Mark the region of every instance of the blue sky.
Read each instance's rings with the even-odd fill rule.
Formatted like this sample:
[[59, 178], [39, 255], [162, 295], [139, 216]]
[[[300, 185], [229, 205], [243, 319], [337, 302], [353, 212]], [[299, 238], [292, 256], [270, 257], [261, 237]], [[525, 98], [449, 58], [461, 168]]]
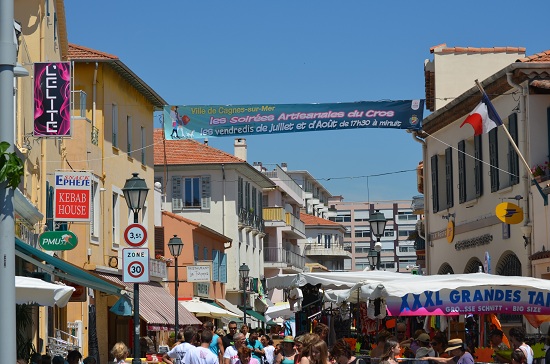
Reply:
[[[430, 58], [429, 47], [445, 42], [449, 47], [487, 47], [502, 46], [527, 47], [527, 55], [549, 50], [547, 22], [544, 16], [550, 9], [550, 1], [531, 1], [521, 6], [517, 1], [460, 1], [333, 1], [319, 0], [235, 1], [219, 0], [213, 1], [161, 0], [154, 2], [139, 0], [97, 0], [91, 1], [65, 0], [69, 42], [116, 55], [170, 104], [205, 105], [274, 103], [279, 104], [327, 103], [364, 101], [424, 99], [423, 63]], [[290, 170], [307, 170], [334, 195], [342, 195], [345, 201], [407, 200], [417, 194], [415, 168], [422, 158], [421, 147], [406, 131], [385, 129], [358, 129], [247, 137], [248, 163], [261, 162], [269, 169], [285, 161]], [[233, 153], [234, 137], [209, 138], [211, 146]]]

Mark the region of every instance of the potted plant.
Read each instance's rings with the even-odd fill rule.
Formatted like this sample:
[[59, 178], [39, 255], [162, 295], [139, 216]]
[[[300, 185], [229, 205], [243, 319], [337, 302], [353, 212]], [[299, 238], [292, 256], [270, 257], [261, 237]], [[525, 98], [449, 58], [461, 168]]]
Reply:
[[540, 182], [541, 178], [546, 175], [549, 167], [548, 165], [548, 161], [547, 161], [542, 164], [536, 164], [530, 168], [533, 175], [538, 182]]

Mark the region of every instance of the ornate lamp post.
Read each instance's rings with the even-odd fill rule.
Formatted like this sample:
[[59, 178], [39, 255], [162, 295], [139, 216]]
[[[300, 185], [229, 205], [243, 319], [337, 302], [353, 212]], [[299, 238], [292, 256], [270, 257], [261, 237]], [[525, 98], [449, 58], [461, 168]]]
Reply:
[[[380, 253], [382, 246], [380, 239], [384, 232], [387, 221], [383, 213], [379, 212], [379, 210], [374, 211], [376, 212], [370, 214], [369, 221], [371, 228], [371, 232], [377, 239], [376, 244], [375, 242], [374, 248], [376, 256], [376, 263], [373, 267], [375, 266], [378, 271], [380, 268]], [[371, 259], [371, 256], [374, 257], [369, 251], [369, 259]]]
[[[149, 189], [144, 179], [138, 177], [138, 173], [132, 173], [133, 177], [126, 180], [123, 190], [124, 197], [128, 207], [134, 213], [134, 223], [138, 223], [139, 211], [144, 207]], [[139, 283], [134, 283], [134, 317], [133, 315], [134, 323], [134, 352], [132, 364], [137, 364], [141, 363], [140, 354], [140, 329], [139, 306]]]
[[179, 314], [178, 289], [179, 284], [178, 277], [178, 269], [179, 271], [178, 262], [178, 258], [181, 253], [182, 249], [184, 245], [181, 239], [175, 235], [169, 240], [168, 247], [171, 254], [175, 259], [175, 319], [175, 340], [177, 340], [177, 336], [179, 331]]
[[239, 274], [242, 282], [243, 292], [243, 299], [244, 313], [243, 322], [245, 326], [246, 324], [246, 320], [247, 298], [247, 288], [248, 278], [250, 270], [248, 266], [244, 263], [239, 267]]

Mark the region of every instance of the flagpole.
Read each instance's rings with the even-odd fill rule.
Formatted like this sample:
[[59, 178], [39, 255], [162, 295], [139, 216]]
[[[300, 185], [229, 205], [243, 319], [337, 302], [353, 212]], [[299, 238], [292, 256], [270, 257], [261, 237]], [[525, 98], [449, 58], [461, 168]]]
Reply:
[[[543, 191], [539, 184], [535, 179], [533, 172], [513, 139], [504, 123], [502, 123], [502, 127], [504, 130], [511, 144], [520, 158], [524, 164], [534, 184], [543, 198], [545, 207], [548, 204], [548, 197]], [[480, 82], [476, 78], [475, 83], [482, 94], [486, 95], [486, 94]]]

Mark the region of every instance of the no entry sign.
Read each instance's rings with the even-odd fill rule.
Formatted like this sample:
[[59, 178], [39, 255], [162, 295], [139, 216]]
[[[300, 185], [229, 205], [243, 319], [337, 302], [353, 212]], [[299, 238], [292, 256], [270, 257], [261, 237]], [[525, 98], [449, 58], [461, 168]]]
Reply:
[[54, 197], [54, 220], [59, 221], [90, 221], [91, 216], [90, 212], [91, 188], [91, 175], [87, 172], [58, 172], [55, 172], [55, 181], [54, 186], [55, 190]]
[[146, 248], [127, 248], [123, 250], [123, 257], [122, 261], [123, 265], [123, 282], [128, 283], [145, 283], [150, 281], [149, 272], [149, 250]]

